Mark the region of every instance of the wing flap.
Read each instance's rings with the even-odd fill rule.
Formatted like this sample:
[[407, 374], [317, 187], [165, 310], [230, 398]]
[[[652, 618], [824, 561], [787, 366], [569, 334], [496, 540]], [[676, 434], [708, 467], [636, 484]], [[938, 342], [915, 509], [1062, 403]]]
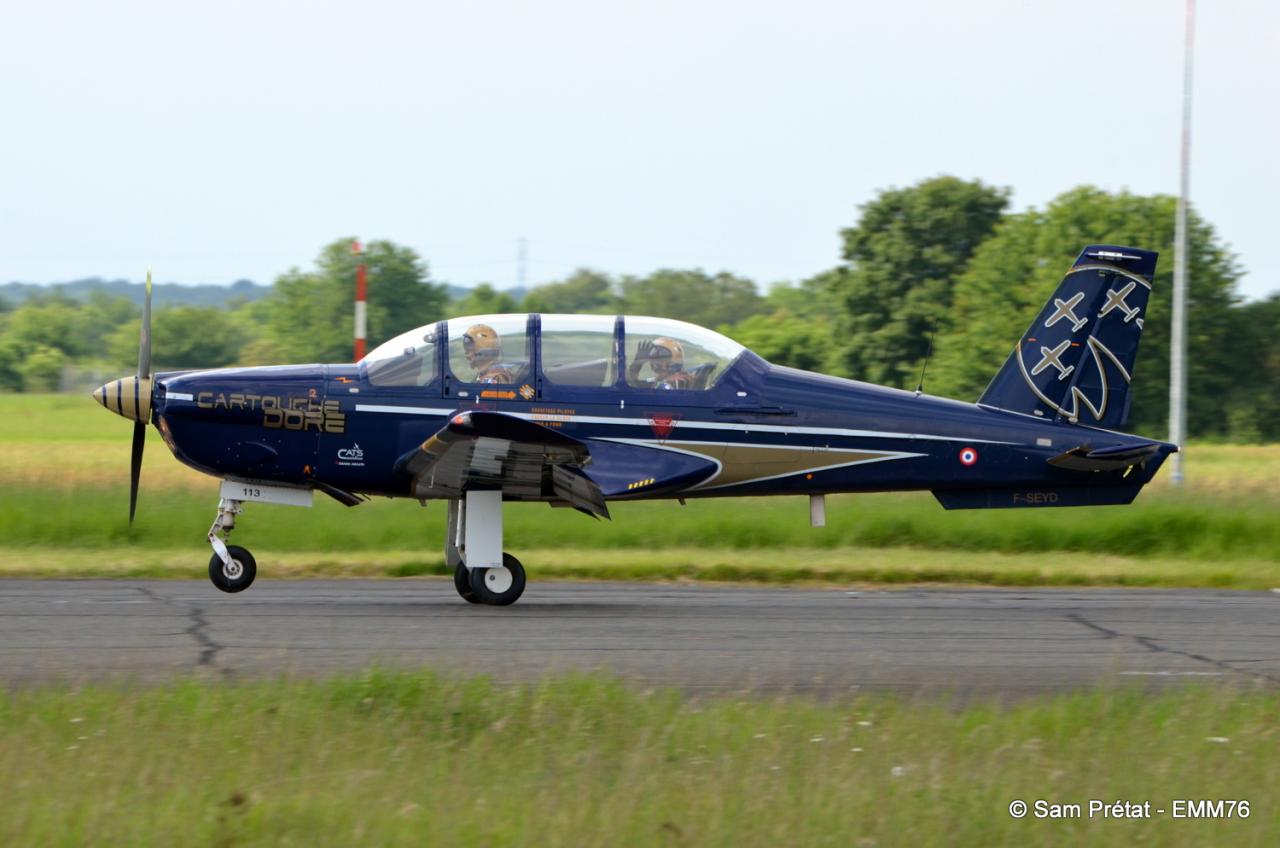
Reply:
[[609, 517], [600, 488], [580, 471], [592, 460], [586, 444], [550, 428], [502, 413], [478, 410], [456, 414], [442, 429], [396, 461], [395, 471], [411, 480], [415, 498], [459, 498], [466, 489], [500, 490], [507, 498], [534, 500], [554, 496], [593, 514]]
[[553, 491], [558, 497], [575, 508], [594, 516], [610, 518], [603, 494], [598, 485], [576, 468], [564, 465], [554, 465], [551, 469]]

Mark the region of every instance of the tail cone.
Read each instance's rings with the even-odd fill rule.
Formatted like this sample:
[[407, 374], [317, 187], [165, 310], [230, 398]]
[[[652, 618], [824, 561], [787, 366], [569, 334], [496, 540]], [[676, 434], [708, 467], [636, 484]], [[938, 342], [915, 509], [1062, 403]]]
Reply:
[[105, 384], [93, 392], [94, 399], [110, 411], [134, 421], [148, 423], [150, 418], [152, 394], [152, 382], [150, 378], [125, 377]]

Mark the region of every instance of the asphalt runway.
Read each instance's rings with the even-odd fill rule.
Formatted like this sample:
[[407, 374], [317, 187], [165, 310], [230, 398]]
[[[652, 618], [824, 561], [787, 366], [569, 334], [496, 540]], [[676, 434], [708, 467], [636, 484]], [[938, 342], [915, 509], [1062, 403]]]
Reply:
[[449, 580], [262, 580], [240, 596], [223, 595], [205, 581], [0, 580], [0, 685], [19, 686], [92, 680], [158, 680], [190, 674], [215, 678], [321, 675], [360, 670], [372, 664], [489, 674], [499, 681], [531, 680], [549, 672], [604, 669], [645, 684], [672, 685], [691, 691], [800, 691], [830, 694], [864, 690], [1009, 694], [1018, 695], [1120, 681], [1160, 685], [1189, 680], [1236, 686], [1280, 684], [1280, 593], [1169, 590], [921, 589], [859, 591], [606, 583], [532, 583], [520, 603], [508, 608], [475, 607], [458, 599]]

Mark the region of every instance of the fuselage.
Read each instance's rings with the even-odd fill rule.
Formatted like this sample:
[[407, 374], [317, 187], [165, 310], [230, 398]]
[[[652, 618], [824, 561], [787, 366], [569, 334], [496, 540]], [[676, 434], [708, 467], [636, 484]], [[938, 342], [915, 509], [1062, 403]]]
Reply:
[[1112, 486], [1135, 492], [1154, 475], [1172, 445], [1138, 469], [1087, 474], [1052, 466], [1048, 460], [1076, 447], [1117, 448], [1151, 444], [1148, 439], [772, 365], [744, 350], [710, 391], [700, 393], [559, 385], [531, 373], [526, 398], [514, 387], [452, 391], [447, 380], [406, 387], [375, 386], [363, 364], [285, 366], [156, 374], [152, 418], [178, 460], [218, 477], [258, 479], [372, 495], [411, 496], [410, 482], [393, 471], [397, 459], [426, 441], [460, 410], [491, 409], [553, 428], [588, 445], [593, 459], [585, 471], [610, 499], [812, 494], [899, 490], [1026, 489], [1030, 498], [1047, 489]]

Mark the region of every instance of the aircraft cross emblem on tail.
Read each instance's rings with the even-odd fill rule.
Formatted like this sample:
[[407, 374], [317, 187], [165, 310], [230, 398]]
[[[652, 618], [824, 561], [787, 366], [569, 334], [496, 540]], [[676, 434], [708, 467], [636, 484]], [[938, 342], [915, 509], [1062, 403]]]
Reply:
[[1059, 381], [1065, 379], [1074, 369], [1075, 365], [1064, 366], [1060, 359], [1062, 355], [1070, 347], [1070, 340], [1066, 339], [1052, 349], [1041, 345], [1042, 360], [1031, 370], [1032, 375], [1038, 375], [1049, 367], [1057, 368]]
[[[1103, 317], [1117, 308], [1125, 315], [1124, 322], [1128, 323], [1137, 317], [1141, 310], [1137, 307], [1129, 307], [1125, 299], [1136, 288], [1136, 283], [1131, 281], [1118, 292], [1110, 289], [1106, 293], [1107, 301], [1099, 313], [1099, 317]], [[1138, 326], [1142, 327], [1142, 320], [1138, 319]]]
[[1054, 299], [1055, 312], [1045, 321], [1044, 327], [1051, 327], [1064, 318], [1072, 322], [1072, 331], [1077, 332], [1088, 323], [1089, 318], [1078, 318], [1073, 311], [1085, 297], [1085, 291], [1080, 291], [1068, 300]]

